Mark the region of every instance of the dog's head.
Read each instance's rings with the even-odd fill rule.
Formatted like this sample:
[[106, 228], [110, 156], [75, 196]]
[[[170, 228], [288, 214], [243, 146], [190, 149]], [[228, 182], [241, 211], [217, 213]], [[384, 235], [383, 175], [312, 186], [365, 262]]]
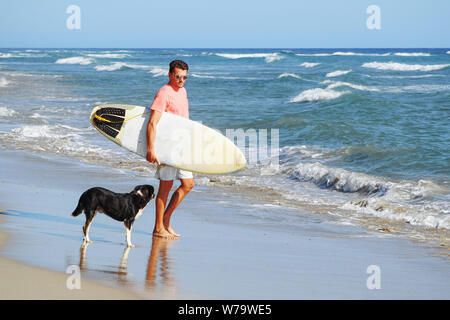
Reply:
[[132, 192], [134, 195], [138, 196], [139, 200], [140, 208], [144, 208], [148, 203], [151, 200], [155, 197], [154, 190], [153, 186], [149, 185], [138, 185], [140, 186], [136, 186]]

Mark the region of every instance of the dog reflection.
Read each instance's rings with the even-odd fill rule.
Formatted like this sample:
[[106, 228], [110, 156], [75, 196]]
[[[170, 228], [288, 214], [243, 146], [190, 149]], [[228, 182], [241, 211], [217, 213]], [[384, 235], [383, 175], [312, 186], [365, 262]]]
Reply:
[[80, 254], [79, 265], [80, 271], [98, 271], [109, 274], [117, 274], [118, 278], [118, 282], [121, 284], [127, 284], [128, 282], [126, 277], [127, 275], [127, 267], [128, 257], [131, 247], [125, 247], [120, 262], [116, 271], [101, 270], [87, 269], [86, 266], [87, 264], [86, 253], [89, 243], [83, 243], [80, 249]]
[[[170, 244], [173, 241], [157, 237], [153, 237], [151, 250], [147, 265], [145, 284], [146, 289], [150, 290], [161, 289], [170, 295], [173, 295], [177, 289], [176, 284], [175, 286], [176, 281], [171, 271], [171, 259], [169, 258], [168, 251]], [[125, 247], [119, 264], [116, 271], [100, 270], [96, 270], [87, 268], [87, 263], [86, 254], [89, 243], [84, 243], [80, 248], [80, 253], [79, 266], [81, 271], [98, 271], [109, 274], [116, 274], [119, 283], [123, 285], [130, 283], [127, 279], [127, 266], [128, 258], [131, 247]], [[158, 282], [158, 275], [162, 279]]]

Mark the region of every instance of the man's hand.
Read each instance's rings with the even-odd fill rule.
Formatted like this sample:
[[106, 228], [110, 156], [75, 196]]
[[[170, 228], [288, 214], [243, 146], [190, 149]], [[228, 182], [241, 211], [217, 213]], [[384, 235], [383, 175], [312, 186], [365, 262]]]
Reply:
[[151, 163], [157, 163], [158, 167], [160, 164], [160, 162], [155, 153], [153, 150], [151, 150], [147, 152], [147, 158], [146, 156], [147, 161], [149, 161]]

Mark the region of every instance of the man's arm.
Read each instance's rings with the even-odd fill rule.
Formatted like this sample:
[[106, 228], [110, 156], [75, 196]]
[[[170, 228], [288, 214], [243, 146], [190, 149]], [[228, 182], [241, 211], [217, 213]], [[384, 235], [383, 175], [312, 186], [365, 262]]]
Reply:
[[160, 164], [159, 160], [157, 157], [154, 149], [154, 145], [156, 134], [156, 128], [159, 121], [162, 115], [162, 113], [158, 111], [154, 110], [152, 110], [152, 111], [149, 122], [148, 121], [147, 132], [147, 161], [154, 163], [156, 162], [159, 166]]

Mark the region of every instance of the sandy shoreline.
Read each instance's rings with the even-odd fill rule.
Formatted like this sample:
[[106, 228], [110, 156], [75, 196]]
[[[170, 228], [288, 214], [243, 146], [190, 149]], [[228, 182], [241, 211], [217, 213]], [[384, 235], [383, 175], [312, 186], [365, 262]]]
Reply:
[[[92, 186], [102, 186], [118, 192], [128, 192], [136, 185], [143, 183], [158, 184], [152, 177], [130, 176], [127, 172], [80, 163], [61, 158], [0, 149], [1, 186], [0, 193], [0, 234], [3, 240], [8, 236], [7, 245], [2, 247], [0, 262], [2, 269], [0, 298], [5, 299], [233, 299], [448, 299], [450, 295], [449, 259], [430, 246], [379, 233], [370, 233], [355, 226], [345, 225], [287, 208], [280, 208], [255, 201], [241, 199], [217, 190], [197, 186], [174, 215], [174, 229], [183, 235], [178, 241], [154, 241], [151, 236], [154, 217], [154, 203], [150, 204], [135, 224], [132, 239], [137, 248], [125, 249], [123, 225], [101, 216], [96, 217], [90, 232], [94, 243], [81, 251], [83, 218], [69, 216], [81, 192]], [[72, 265], [80, 266], [82, 290], [68, 290], [65, 284], [69, 275], [64, 272]], [[369, 289], [367, 283], [372, 271], [368, 273], [370, 265], [380, 269], [380, 289]]]
[[[139, 299], [139, 296], [131, 292], [110, 287], [99, 284], [92, 281], [82, 280], [80, 289], [68, 289], [66, 284], [67, 280], [70, 275], [24, 264], [4, 257], [0, 257], [0, 264], [2, 272], [0, 274], [0, 300], [17, 300], [40, 299], [45, 300], [49, 299], [60, 300], [76, 300], [81, 299], [112, 300], [121, 299], [119, 300]], [[8, 236], [4, 233], [0, 231], [0, 249], [6, 244]], [[0, 215], [0, 225], [2, 222], [2, 218]]]

